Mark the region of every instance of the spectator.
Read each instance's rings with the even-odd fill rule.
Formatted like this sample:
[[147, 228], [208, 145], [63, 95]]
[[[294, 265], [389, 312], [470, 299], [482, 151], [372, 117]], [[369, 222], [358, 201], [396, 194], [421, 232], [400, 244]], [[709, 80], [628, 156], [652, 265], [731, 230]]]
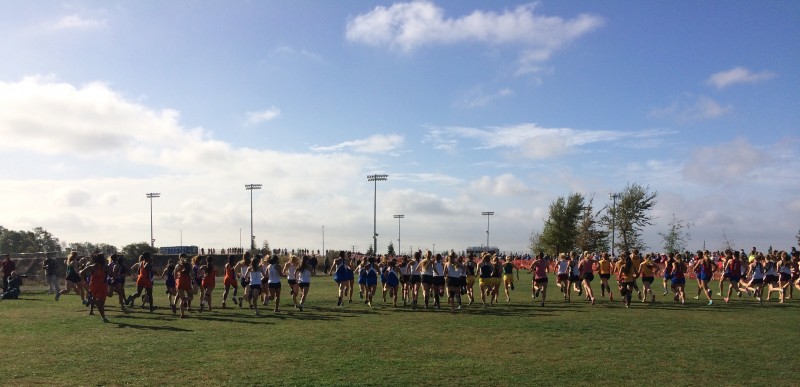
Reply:
[[3, 279], [3, 293], [6, 293], [8, 290], [8, 285], [9, 278], [16, 268], [16, 265], [14, 261], [12, 261], [9, 254], [5, 254], [5, 258], [2, 263]]
[[43, 262], [43, 269], [45, 272], [45, 276], [46, 282], [49, 287], [48, 294], [59, 293], [60, 291], [59, 282], [57, 274], [57, 270], [58, 266], [56, 260], [48, 256], [46, 256]]
[[7, 290], [0, 296], [0, 300], [13, 299], [18, 299], [20, 292], [20, 287], [22, 283], [21, 277], [15, 272], [17, 271], [12, 271], [7, 279]]
[[318, 260], [316, 256], [316, 254], [309, 259], [310, 270], [312, 276], [316, 276], [316, 268], [318, 264]]

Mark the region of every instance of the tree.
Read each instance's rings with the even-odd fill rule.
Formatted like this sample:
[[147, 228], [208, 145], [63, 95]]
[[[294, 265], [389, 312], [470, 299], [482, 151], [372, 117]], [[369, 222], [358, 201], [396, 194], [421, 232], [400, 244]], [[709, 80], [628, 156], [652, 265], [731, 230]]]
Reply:
[[47, 252], [61, 252], [62, 248], [59, 239], [55, 237], [49, 232], [45, 230], [41, 227], [37, 227], [32, 230], [36, 245], [40, 247], [40, 251]]
[[583, 207], [583, 211], [578, 226], [578, 233], [576, 239], [576, 245], [580, 251], [601, 252], [607, 251], [609, 247], [609, 242], [608, 240], [609, 232], [598, 228], [599, 222], [597, 217], [600, 213], [593, 213], [593, 198], [590, 198], [588, 204]]
[[270, 245], [268, 241], [269, 240], [264, 240], [262, 244], [262, 255], [263, 253], [266, 257], [267, 256], [271, 255]]
[[693, 226], [691, 223], [687, 223], [682, 219], [678, 219], [674, 213], [673, 214], [672, 219], [667, 226], [667, 231], [658, 233], [664, 242], [663, 247], [665, 252], [670, 253], [677, 253], [685, 251], [691, 236], [688, 230]]
[[4, 229], [0, 236], [0, 252], [5, 253], [34, 253], [40, 251], [36, 243], [34, 232], [19, 231]]
[[798, 230], [798, 232], [796, 236], [797, 242], [798, 242], [798, 246], [800, 246], [800, 230]]
[[657, 192], [650, 192], [650, 187], [643, 187], [637, 183], [627, 184], [625, 189], [620, 193], [619, 200], [615, 206], [610, 206], [602, 219], [603, 223], [616, 230], [618, 238], [615, 242], [617, 248], [623, 251], [630, 251], [634, 249], [642, 250], [646, 247], [641, 235], [644, 227], [652, 224], [653, 217], [649, 213], [656, 203]]
[[370, 244], [368, 249], [366, 253], [366, 255], [371, 256], [374, 254], [374, 250], [372, 246], [372, 244]]
[[394, 245], [393, 247], [393, 242], [390, 242], [390, 243], [387, 248], [387, 255], [394, 256], [395, 254]]
[[578, 222], [584, 202], [584, 196], [576, 193], [570, 195], [568, 198], [560, 197], [551, 204], [549, 210], [549, 217], [545, 224], [539, 241], [546, 251], [556, 254], [563, 252], [571, 251], [575, 246], [576, 239], [578, 234]]
[[534, 256], [545, 249], [541, 242], [542, 232], [535, 228], [530, 234], [528, 247], [530, 254]]
[[135, 260], [145, 252], [149, 252], [153, 254], [157, 253], [157, 249], [153, 247], [147, 242], [140, 242], [136, 243], [132, 243], [127, 245], [122, 248], [122, 252], [127, 258]]

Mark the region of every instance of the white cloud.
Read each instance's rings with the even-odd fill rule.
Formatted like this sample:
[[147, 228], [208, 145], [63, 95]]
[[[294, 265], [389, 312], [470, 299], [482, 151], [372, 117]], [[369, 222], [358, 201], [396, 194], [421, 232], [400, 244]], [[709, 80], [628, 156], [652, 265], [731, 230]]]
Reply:
[[523, 195], [531, 193], [532, 191], [527, 185], [512, 174], [508, 173], [496, 177], [484, 176], [470, 183], [470, 189], [475, 190], [496, 196], [512, 196]]
[[246, 125], [255, 125], [266, 122], [270, 121], [276, 118], [281, 114], [280, 109], [276, 108], [274, 105], [269, 108], [261, 111], [247, 112]]
[[770, 160], [768, 153], [753, 146], [745, 140], [740, 138], [728, 143], [711, 146], [701, 147], [693, 151], [691, 156], [684, 166], [683, 175], [691, 181], [702, 183], [727, 183], [744, 182], [753, 177], [756, 171], [764, 167]]
[[365, 139], [347, 141], [331, 146], [314, 146], [311, 150], [318, 152], [330, 152], [350, 150], [361, 153], [383, 153], [390, 152], [400, 147], [404, 144], [404, 140], [403, 136], [392, 134], [390, 135], [373, 135]]
[[604, 21], [601, 17], [588, 14], [581, 14], [571, 20], [553, 16], [542, 16], [534, 13], [535, 5], [524, 5], [498, 13], [477, 10], [468, 15], [458, 18], [445, 17], [443, 9], [430, 2], [418, 1], [407, 3], [396, 3], [389, 7], [377, 6], [371, 11], [357, 16], [348, 22], [346, 30], [347, 40], [372, 46], [386, 47], [408, 53], [422, 46], [454, 44], [465, 42], [478, 42], [495, 45], [500, 44], [512, 44], [521, 46], [518, 74], [533, 72], [541, 69], [538, 64], [549, 60], [553, 53], [570, 42], [603, 25]]
[[319, 54], [305, 49], [297, 49], [286, 45], [282, 45], [277, 47], [271, 51], [271, 56], [281, 58], [287, 58], [298, 57], [307, 59], [315, 62], [319, 62], [323, 61], [323, 57]]
[[502, 98], [509, 97], [514, 95], [514, 91], [509, 88], [503, 88], [492, 93], [485, 93], [481, 87], [476, 87], [454, 103], [454, 106], [464, 108], [474, 108], [485, 107], [490, 103]]
[[661, 118], [670, 118], [682, 123], [700, 121], [718, 118], [728, 114], [733, 111], [733, 107], [729, 105], [725, 106], [710, 98], [703, 96], [696, 96], [688, 93], [683, 95], [681, 99], [666, 107], [653, 109], [650, 113], [650, 117]]
[[533, 159], [546, 159], [562, 156], [573, 152], [583, 146], [598, 143], [616, 143], [624, 146], [626, 140], [632, 140], [645, 139], [650, 140], [667, 134], [670, 132], [655, 130], [632, 132], [601, 130], [580, 130], [568, 128], [542, 128], [535, 124], [520, 124], [520, 125], [482, 129], [465, 127], [453, 127], [432, 129], [428, 140], [444, 144], [454, 144], [453, 138], [459, 138], [476, 140], [479, 144], [477, 149], [501, 149], [506, 148], [511, 151], [505, 154], [510, 157], [523, 157]]
[[63, 17], [51, 25], [50, 28], [54, 30], [93, 30], [105, 28], [107, 25], [107, 20], [103, 19], [94, 19], [81, 17], [80, 15], [74, 14]]
[[716, 73], [710, 76], [706, 83], [720, 89], [733, 85], [743, 83], [756, 83], [774, 78], [776, 74], [766, 70], [756, 73], [751, 72], [749, 69], [741, 67], [736, 67], [729, 70]]

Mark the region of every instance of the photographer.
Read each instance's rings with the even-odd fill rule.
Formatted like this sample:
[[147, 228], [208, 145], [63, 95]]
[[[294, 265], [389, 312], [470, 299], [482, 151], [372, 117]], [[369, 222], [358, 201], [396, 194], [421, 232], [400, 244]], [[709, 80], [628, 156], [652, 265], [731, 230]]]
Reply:
[[14, 270], [8, 278], [7, 284], [8, 290], [1, 295], [0, 296], [0, 300], [13, 299], [18, 299], [20, 292], [20, 287], [22, 284], [22, 277], [28, 277], [18, 275]]

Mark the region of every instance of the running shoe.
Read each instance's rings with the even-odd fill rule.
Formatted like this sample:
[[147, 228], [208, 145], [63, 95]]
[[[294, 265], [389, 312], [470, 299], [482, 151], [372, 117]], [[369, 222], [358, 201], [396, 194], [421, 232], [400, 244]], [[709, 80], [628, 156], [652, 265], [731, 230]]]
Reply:
[[713, 300], [709, 300], [708, 305], [710, 305], [708, 306], [713, 305]]

